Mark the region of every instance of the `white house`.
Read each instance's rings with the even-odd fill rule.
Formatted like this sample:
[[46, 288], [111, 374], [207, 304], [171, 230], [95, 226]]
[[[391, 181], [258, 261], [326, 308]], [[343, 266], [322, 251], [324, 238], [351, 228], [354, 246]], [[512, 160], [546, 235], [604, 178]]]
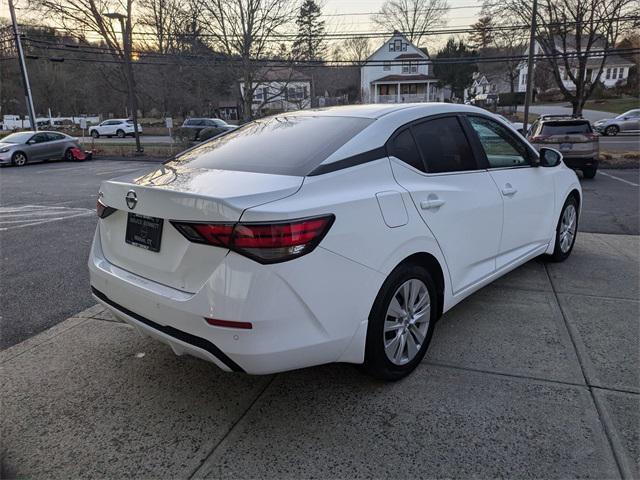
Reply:
[[[255, 113], [262, 111], [290, 111], [311, 108], [311, 78], [288, 67], [266, 67], [256, 76], [261, 80], [253, 84], [254, 89], [252, 101], [252, 108]], [[241, 96], [245, 96], [245, 83], [240, 80], [239, 85]]]
[[[630, 61], [614, 53], [607, 55], [604, 67], [599, 79], [603, 84], [605, 88], [611, 88], [619, 84], [625, 84], [628, 78], [630, 69], [634, 64]], [[587, 62], [585, 74], [586, 79], [592, 83], [598, 81], [598, 73], [602, 58], [602, 54], [594, 54]], [[526, 62], [522, 62], [519, 66], [519, 73], [517, 90], [520, 92], [526, 92], [526, 85], [528, 68]], [[561, 66], [559, 69], [562, 80], [565, 87], [570, 90], [575, 89], [575, 85], [571, 80], [567, 71]], [[543, 49], [536, 40], [534, 48], [535, 54], [544, 54]], [[566, 50], [567, 53], [576, 51], [575, 47], [571, 45], [572, 42], [568, 38]], [[563, 52], [560, 39], [557, 39], [555, 47], [557, 52]], [[599, 48], [598, 44], [603, 45], [605, 43], [596, 41], [593, 50], [602, 50], [603, 46]], [[571, 71], [574, 76], [577, 75], [577, 68], [572, 68]]]
[[361, 94], [363, 103], [399, 103], [444, 101], [444, 92], [437, 86], [438, 80], [433, 74], [433, 64], [428, 54], [414, 45], [402, 34], [396, 31], [390, 39], [371, 55], [361, 67]]

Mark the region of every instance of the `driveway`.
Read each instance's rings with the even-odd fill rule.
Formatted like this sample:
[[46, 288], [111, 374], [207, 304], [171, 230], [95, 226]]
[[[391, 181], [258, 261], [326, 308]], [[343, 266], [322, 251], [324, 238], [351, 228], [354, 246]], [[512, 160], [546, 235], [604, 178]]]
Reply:
[[93, 307], [28, 340], [0, 353], [2, 369], [2, 478], [277, 478], [546, 478], [634, 478], [640, 475], [640, 438], [639, 237], [581, 233], [571, 259], [559, 265], [532, 261], [462, 302], [438, 323], [429, 355], [410, 377], [392, 384], [372, 380], [350, 365], [331, 365], [262, 377], [223, 373], [213, 365], [191, 357], [175, 357], [170, 348], [138, 334], [133, 328], [118, 322], [100, 307]]

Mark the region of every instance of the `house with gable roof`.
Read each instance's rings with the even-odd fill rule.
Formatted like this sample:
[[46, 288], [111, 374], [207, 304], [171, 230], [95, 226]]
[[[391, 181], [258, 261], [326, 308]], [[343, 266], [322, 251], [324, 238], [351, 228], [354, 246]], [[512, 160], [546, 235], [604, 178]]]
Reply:
[[433, 63], [426, 49], [419, 48], [414, 45], [401, 33], [397, 31], [388, 40], [365, 61], [361, 68], [361, 94], [363, 103], [396, 103], [429, 102], [444, 101], [444, 90], [438, 87], [438, 80], [433, 74]]

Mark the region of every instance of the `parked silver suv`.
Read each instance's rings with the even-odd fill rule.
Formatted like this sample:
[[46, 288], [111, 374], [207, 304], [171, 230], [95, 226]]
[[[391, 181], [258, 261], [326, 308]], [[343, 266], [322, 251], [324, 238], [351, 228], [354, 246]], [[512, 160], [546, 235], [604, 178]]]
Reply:
[[612, 119], [604, 119], [594, 122], [593, 127], [599, 132], [605, 135], [610, 135], [614, 136], [622, 132], [628, 133], [633, 132], [640, 132], [640, 109], [632, 109]]
[[584, 178], [590, 179], [595, 177], [598, 165], [599, 149], [599, 136], [592, 128], [589, 121], [580, 117], [557, 115], [543, 115], [533, 123], [528, 134], [528, 141], [538, 150], [543, 147], [554, 148], [562, 153], [565, 164], [569, 167], [583, 172]]

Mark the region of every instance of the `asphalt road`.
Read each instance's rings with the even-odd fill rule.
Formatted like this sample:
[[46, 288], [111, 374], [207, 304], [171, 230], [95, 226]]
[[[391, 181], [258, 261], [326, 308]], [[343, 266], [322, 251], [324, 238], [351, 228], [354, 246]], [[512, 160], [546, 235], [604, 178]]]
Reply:
[[[95, 210], [96, 194], [101, 181], [132, 171], [153, 167], [153, 164], [138, 161], [97, 160], [84, 163], [33, 164], [20, 168], [3, 168], [0, 173], [0, 323], [0, 350], [16, 344], [52, 326], [95, 303], [89, 293], [87, 259], [96, 223]], [[582, 181], [585, 194], [580, 230], [595, 233], [640, 234], [638, 214], [638, 198], [640, 183], [639, 170], [603, 170], [592, 180]]]

